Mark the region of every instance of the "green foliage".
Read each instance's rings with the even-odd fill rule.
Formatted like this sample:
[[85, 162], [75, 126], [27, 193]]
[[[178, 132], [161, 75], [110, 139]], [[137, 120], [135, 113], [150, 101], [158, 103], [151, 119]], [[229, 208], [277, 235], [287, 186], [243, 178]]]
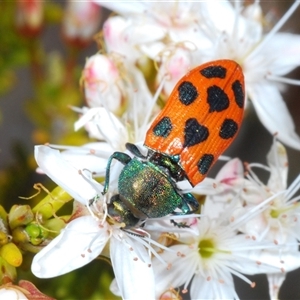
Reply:
[[16, 79], [14, 73], [13, 69], [19, 66], [23, 66], [29, 63], [29, 57], [28, 52], [26, 48], [26, 41], [20, 37], [16, 30], [14, 22], [15, 16], [15, 9], [16, 1], [8, 1], [1, 4], [0, 32], [0, 95], [3, 94], [13, 87]]

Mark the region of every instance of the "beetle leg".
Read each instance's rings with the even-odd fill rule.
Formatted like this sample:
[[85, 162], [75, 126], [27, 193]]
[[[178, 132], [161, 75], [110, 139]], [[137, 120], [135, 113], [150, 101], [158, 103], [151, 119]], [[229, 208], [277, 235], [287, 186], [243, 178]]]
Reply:
[[[183, 211], [181, 212], [173, 212], [174, 215], [182, 215], [191, 214], [195, 212], [199, 209], [199, 204], [195, 197], [190, 193], [185, 193], [187, 194], [182, 194], [182, 202], [180, 206], [177, 207]], [[190, 207], [191, 205], [191, 209]]]
[[[191, 214], [195, 212], [199, 209], [199, 204], [195, 197], [190, 193], [185, 193], [187, 194], [182, 194], [182, 202], [181, 206], [177, 207], [179, 208], [183, 211], [181, 212], [173, 212], [174, 215], [182, 215]], [[190, 226], [185, 222], [179, 222], [179, 223], [172, 219], [171, 218], [171, 223], [179, 228], [189, 228]]]
[[190, 225], [186, 225], [188, 224], [185, 222], [179, 222], [179, 223], [177, 222], [173, 219], [170, 220], [170, 221], [173, 225], [178, 227], [179, 228], [190, 228]]
[[190, 210], [190, 213], [192, 213], [196, 212], [199, 208], [199, 204], [195, 197], [190, 193], [185, 193], [187, 194], [182, 194], [183, 198], [183, 201], [191, 206], [192, 210]]
[[115, 159], [125, 165], [129, 163], [131, 161], [131, 157], [127, 154], [122, 152], [114, 152], [110, 157], [108, 160], [107, 166], [106, 169], [106, 173], [104, 187], [102, 193], [102, 195], [105, 195], [107, 193], [109, 186], [110, 171], [112, 160]]
[[148, 157], [146, 156], [144, 156], [140, 151], [138, 147], [134, 144], [130, 143], [126, 143], [125, 145], [126, 149], [130, 151], [131, 153], [140, 158], [145, 159]]

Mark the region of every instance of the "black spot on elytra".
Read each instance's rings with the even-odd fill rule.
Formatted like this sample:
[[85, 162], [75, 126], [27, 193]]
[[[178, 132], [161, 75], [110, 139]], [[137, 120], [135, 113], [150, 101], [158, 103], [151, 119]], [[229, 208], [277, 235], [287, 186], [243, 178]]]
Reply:
[[234, 136], [238, 130], [238, 125], [234, 120], [230, 119], [225, 119], [221, 126], [221, 128], [219, 132], [219, 136], [223, 139], [228, 139], [234, 137]]
[[198, 123], [198, 122], [195, 118], [191, 118], [186, 121], [184, 131], [184, 142], [183, 147], [189, 147], [200, 143], [204, 141], [208, 138], [209, 134], [208, 128]]
[[207, 101], [209, 105], [209, 112], [213, 112], [215, 111], [220, 112], [228, 108], [229, 106], [229, 99], [227, 95], [223, 90], [223, 89], [218, 86], [214, 85], [212, 86], [210, 86], [207, 90]]
[[224, 79], [226, 76], [226, 68], [225, 68], [221, 66], [210, 66], [200, 71], [201, 75], [209, 79], [212, 78], [219, 78]]
[[232, 89], [234, 93], [235, 101], [240, 108], [243, 108], [244, 106], [244, 97], [245, 97], [242, 85], [239, 80], [236, 80], [232, 85]]
[[204, 154], [200, 159], [197, 165], [198, 167], [199, 172], [203, 175], [205, 175], [207, 173], [211, 166], [214, 160], [214, 156], [211, 154]]
[[169, 135], [173, 128], [172, 123], [169, 117], [164, 117], [154, 126], [153, 131], [154, 135], [164, 137], [166, 138]]
[[185, 81], [181, 83], [178, 88], [179, 98], [182, 104], [187, 105], [191, 104], [192, 103], [196, 100], [198, 96], [198, 92], [196, 88], [191, 82]]

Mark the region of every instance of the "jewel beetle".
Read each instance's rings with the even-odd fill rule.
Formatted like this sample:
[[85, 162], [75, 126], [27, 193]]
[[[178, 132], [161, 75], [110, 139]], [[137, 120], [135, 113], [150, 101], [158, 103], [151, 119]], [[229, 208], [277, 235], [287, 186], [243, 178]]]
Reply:
[[118, 188], [119, 194], [113, 196], [108, 205], [108, 213], [115, 221], [125, 224], [125, 228], [133, 227], [141, 220], [149, 218], [157, 218], [172, 214], [189, 214], [196, 211], [200, 205], [191, 193], [182, 193], [176, 186], [176, 182], [187, 179], [193, 187], [203, 180], [220, 155], [232, 142], [236, 136], [243, 119], [245, 94], [244, 77], [241, 67], [234, 61], [224, 59], [206, 63], [191, 70], [177, 83], [165, 106], [152, 123], [146, 134], [144, 145], [148, 150], [147, 155], [143, 155], [135, 144], [126, 143], [126, 148], [133, 154], [133, 158], [128, 154], [121, 152], [116, 152], [111, 155], [107, 164], [103, 194], [108, 193], [111, 162], [115, 159], [125, 165], [118, 178]]

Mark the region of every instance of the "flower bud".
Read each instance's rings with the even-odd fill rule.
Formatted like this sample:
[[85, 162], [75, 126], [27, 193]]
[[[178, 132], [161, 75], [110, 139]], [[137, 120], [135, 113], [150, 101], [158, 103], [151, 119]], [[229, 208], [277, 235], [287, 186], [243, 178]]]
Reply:
[[29, 299], [25, 296], [26, 295], [19, 290], [20, 289], [13, 288], [13, 286], [2, 286], [4, 287], [0, 287], [0, 298], [3, 299], [13, 299], [24, 300]]
[[[15, 281], [17, 275], [16, 272], [16, 268], [7, 262], [4, 258], [0, 256], [0, 285], [2, 284], [9, 283]], [[3, 298], [4, 297], [0, 297], [2, 300]]]
[[42, 28], [43, 22], [43, 18], [44, 2], [39, 0], [17, 0], [16, 17], [16, 25], [19, 32], [23, 35], [29, 37], [34, 37], [40, 34]]
[[46, 300], [54, 300], [54, 299], [40, 292], [35, 286], [35, 285], [30, 282], [25, 280], [20, 280], [19, 285], [15, 285], [10, 283], [5, 284], [0, 287], [0, 299], [18, 299], [23, 300], [27, 299], [31, 300], [33, 299]]
[[34, 217], [34, 216], [29, 205], [13, 205], [10, 210], [8, 217], [9, 223], [10, 228], [13, 229], [19, 226], [25, 225], [33, 221]]
[[44, 230], [42, 227], [37, 224], [32, 223], [25, 227], [25, 230], [28, 235], [29, 235], [31, 244], [35, 245], [39, 245], [41, 243], [46, 239], [48, 235], [48, 231]]
[[26, 231], [23, 227], [16, 227], [16, 228], [12, 230], [12, 233], [13, 241], [17, 243], [17, 244], [26, 243], [30, 241], [30, 238]]
[[8, 241], [8, 237], [6, 233], [2, 231], [0, 231], [0, 246], [5, 245]]
[[84, 87], [87, 104], [91, 107], [104, 107], [118, 116], [123, 112], [125, 104], [126, 94], [122, 76], [122, 70], [120, 70], [121, 63], [112, 57], [99, 54], [97, 54], [90, 57], [87, 61], [81, 79]]
[[0, 256], [4, 259], [11, 265], [15, 267], [17, 267], [21, 265], [23, 260], [21, 251], [19, 249], [14, 243], [9, 243], [7, 244], [6, 244], [0, 248]]
[[98, 29], [100, 24], [101, 18], [101, 7], [91, 1], [87, 0], [88, 1], [68, 1], [67, 4], [63, 20], [62, 28], [63, 36], [66, 42], [72, 46], [79, 48], [83, 48], [87, 46]]

